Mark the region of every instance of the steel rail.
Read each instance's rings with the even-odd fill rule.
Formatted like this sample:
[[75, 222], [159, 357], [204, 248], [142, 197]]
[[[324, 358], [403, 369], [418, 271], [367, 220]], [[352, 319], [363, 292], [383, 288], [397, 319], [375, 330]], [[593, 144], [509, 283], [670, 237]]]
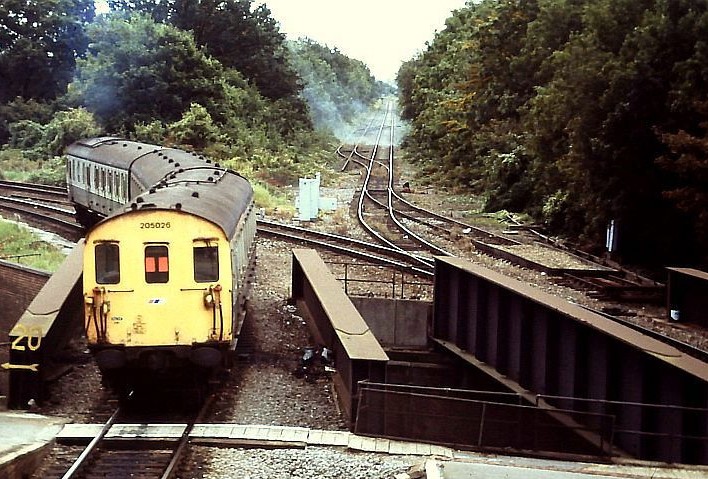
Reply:
[[[315, 231], [293, 226], [258, 220], [258, 232], [288, 240], [298, 241], [326, 248], [336, 253], [369, 261], [375, 264], [381, 264], [403, 270], [411, 274], [416, 274], [428, 277], [433, 277], [434, 264], [432, 259], [416, 257], [416, 262], [426, 261], [424, 270], [411, 264], [412, 255], [407, 252], [347, 237]], [[403, 262], [375, 254], [357, 250], [336, 244], [337, 242], [354, 244], [364, 249], [372, 249], [383, 254], [402, 258], [405, 262]], [[315, 236], [320, 239], [309, 238], [305, 235]], [[325, 241], [327, 240], [334, 241], [335, 243]]]
[[368, 158], [368, 163], [366, 167], [366, 173], [362, 187], [361, 193], [358, 200], [357, 209], [357, 216], [360, 223], [367, 231], [381, 242], [394, 249], [404, 250], [387, 239], [367, 223], [363, 216], [364, 206], [364, 200], [367, 196], [367, 191], [370, 180], [371, 182], [372, 169], [375, 157], [378, 150], [382, 131], [389, 111], [390, 105], [387, 109], [380, 127], [379, 127], [374, 147], [371, 154], [371, 158]]
[[62, 194], [65, 198], [67, 194], [66, 188], [53, 185], [45, 185], [34, 183], [29, 183], [5, 180], [0, 180], [0, 188], [6, 188], [21, 191], [28, 191], [46, 193], [58, 196]]
[[116, 421], [120, 412], [120, 408], [118, 408], [112, 415], [104, 425], [98, 435], [94, 437], [87, 447], [82, 452], [72, 465], [62, 477], [62, 479], [69, 479], [77, 477], [78, 472], [97, 447], [98, 445], [104, 438]]
[[[382, 204], [372, 196], [369, 186], [371, 179], [374, 164], [379, 164], [387, 170], [387, 198], [388, 204], [384, 206], [389, 216], [395, 225], [409, 237], [435, 254], [443, 256], [452, 256], [449, 252], [441, 248], [417, 234], [401, 223], [397, 217], [392, 204], [393, 174], [393, 163], [395, 120], [393, 113], [393, 109], [392, 102], [388, 102], [385, 116], [379, 128], [374, 148], [368, 161], [366, 177], [363, 184], [361, 194], [359, 198], [357, 212], [358, 218], [363, 227], [373, 235], [380, 241], [395, 249], [403, 249], [386, 238], [367, 223], [363, 216], [363, 205], [365, 197], [375, 203]], [[389, 115], [391, 123], [389, 141], [389, 151], [387, 164], [375, 159], [382, 142], [381, 140]]]
[[[6, 197], [0, 197], [0, 211], [6, 211], [26, 220], [35, 226], [42, 227], [49, 227], [51, 231], [70, 240], [75, 241], [82, 236], [84, 230], [82, 226], [74, 222], [69, 221], [34, 210], [37, 207], [51, 211], [53, 207], [47, 205], [37, 204]], [[61, 209], [59, 214], [68, 216], [69, 213], [65, 210]]]
[[[366, 169], [366, 173], [357, 205], [357, 217], [359, 222], [366, 231], [384, 244], [394, 249], [405, 252], [405, 250], [388, 239], [374, 228], [368, 224], [364, 217], [364, 201], [367, 197], [371, 199], [371, 196], [368, 190], [372, 175], [373, 166], [376, 162], [375, 158], [381, 143], [381, 138], [388, 116], [391, 115], [392, 106], [389, 102], [383, 119], [378, 129], [376, 140]], [[421, 259], [416, 254], [410, 257], [415, 261], [429, 267], [429, 262]]]
[[214, 404], [216, 396], [215, 394], [210, 394], [205, 401], [200, 410], [193, 420], [189, 421], [182, 434], [179, 442], [164, 472], [161, 476], [161, 479], [171, 479], [177, 472], [177, 467], [185, 452], [189, 444], [190, 435], [196, 424], [203, 421], [210, 407]]
[[393, 162], [394, 158], [394, 142], [395, 118], [392, 114], [390, 133], [390, 142], [388, 160], [388, 185], [387, 189], [388, 203], [388, 210], [389, 216], [398, 227], [405, 231], [417, 241], [435, 253], [441, 256], [452, 256], [452, 254], [442, 248], [427, 240], [421, 236], [415, 233], [400, 222], [396, 215], [396, 211], [393, 207], [393, 194], [394, 166]]
[[19, 205], [24, 205], [31, 208], [40, 208], [44, 210], [64, 216], [73, 217], [74, 215], [74, 211], [66, 208], [61, 208], [56, 206], [39, 203], [37, 199], [18, 198], [7, 196], [1, 196], [0, 199], [8, 203]]
[[[375, 119], [375, 115], [372, 115], [370, 120], [364, 128], [357, 141], [353, 146], [352, 151], [348, 156], [342, 167], [340, 169], [343, 173], [354, 155], [360, 156], [356, 150], [357, 145], [361, 143], [362, 139], [368, 132]], [[342, 145], [337, 149], [337, 153], [344, 157], [340, 150]], [[356, 160], [355, 161], [362, 164]]]
[[361, 156], [356, 150], [356, 145], [353, 145], [352, 150], [349, 155], [345, 155], [341, 150], [344, 145], [341, 145], [337, 148], [336, 153], [343, 158], [347, 158], [344, 166], [339, 170], [343, 172], [350, 161], [355, 163], [364, 168], [366, 167], [366, 164], [357, 158], [353, 158], [354, 155], [361, 157]]

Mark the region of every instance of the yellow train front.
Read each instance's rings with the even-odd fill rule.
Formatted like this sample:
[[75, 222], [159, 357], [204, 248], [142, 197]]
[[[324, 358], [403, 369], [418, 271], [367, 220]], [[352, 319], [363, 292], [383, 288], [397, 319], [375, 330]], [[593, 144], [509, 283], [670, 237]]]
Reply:
[[83, 268], [85, 324], [88, 344], [106, 381], [121, 393], [165, 379], [175, 387], [188, 386], [187, 381], [200, 382], [229, 364], [230, 355], [237, 341], [244, 315], [248, 280], [254, 259], [255, 216], [252, 201], [253, 193], [247, 181], [229, 170], [181, 167], [156, 186], [133, 199], [131, 203], [94, 226], [87, 234]]

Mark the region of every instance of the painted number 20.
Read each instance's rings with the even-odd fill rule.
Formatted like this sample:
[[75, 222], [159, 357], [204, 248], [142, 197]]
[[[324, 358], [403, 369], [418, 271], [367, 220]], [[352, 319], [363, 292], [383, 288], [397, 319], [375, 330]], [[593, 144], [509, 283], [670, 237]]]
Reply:
[[32, 351], [38, 350], [40, 346], [42, 337], [42, 330], [39, 326], [28, 327], [21, 325], [16, 326], [16, 331], [19, 333], [17, 337], [12, 343], [11, 348], [15, 350], [25, 351], [25, 346], [21, 343], [23, 339], [27, 338], [27, 348]]

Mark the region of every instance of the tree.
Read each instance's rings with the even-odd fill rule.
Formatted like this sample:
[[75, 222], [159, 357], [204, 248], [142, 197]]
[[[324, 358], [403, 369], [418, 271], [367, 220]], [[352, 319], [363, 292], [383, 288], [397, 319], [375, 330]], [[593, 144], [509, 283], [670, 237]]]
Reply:
[[236, 69], [257, 86], [259, 90], [265, 97], [273, 99], [291, 98], [295, 102], [302, 87], [297, 76], [289, 64], [285, 44], [285, 37], [279, 30], [279, 26], [264, 3], [253, 8], [251, 0], [112, 0], [108, 3], [114, 9], [126, 12], [137, 11], [150, 15], [155, 21], [168, 23], [180, 29], [192, 32], [197, 44], [206, 48], [209, 54], [221, 62], [224, 67]]
[[135, 14], [126, 16], [112, 15], [101, 17], [89, 30], [92, 43], [87, 57], [79, 61], [77, 80], [70, 86], [68, 99], [77, 105], [82, 105], [95, 114], [108, 131], [131, 130], [133, 124], [158, 119], [175, 122], [192, 103], [198, 103], [210, 110], [218, 117], [220, 110], [218, 105], [224, 97], [224, 84], [225, 72], [221, 65], [198, 48], [190, 34], [167, 25], [157, 23], [143, 15]]
[[[703, 133], [691, 134], [683, 130], [673, 133], [660, 133], [661, 140], [667, 145], [669, 152], [656, 160], [659, 167], [670, 176], [673, 187], [668, 186], [662, 195], [675, 204], [677, 208], [690, 218], [693, 226], [693, 234], [689, 236], [695, 240], [690, 243], [695, 246], [703, 267], [708, 267], [708, 101], [696, 103], [696, 111], [704, 119], [699, 123]], [[683, 248], [692, 246], [684, 243]]]
[[206, 109], [200, 105], [192, 103], [181, 119], [170, 126], [170, 133], [180, 144], [189, 145], [198, 150], [202, 150], [207, 146], [215, 142], [219, 139], [218, 129]]
[[367, 66], [360, 61], [349, 58], [336, 49], [331, 49], [308, 38], [302, 38], [297, 41], [289, 43], [291, 62], [305, 86], [302, 94], [309, 107], [314, 124], [319, 127], [326, 127], [334, 130], [352, 121], [357, 114], [361, 114], [373, 101], [384, 94], [385, 88], [381, 82], [377, 82], [371, 74]]
[[73, 77], [76, 58], [84, 54], [88, 41], [84, 31], [87, 24], [92, 21], [94, 14], [93, 0], [4, 0], [0, 5], [0, 104], [4, 104], [16, 98], [42, 100], [51, 100], [64, 93], [66, 86]]
[[[677, 170], [688, 157], [684, 149], [706, 135], [694, 102], [708, 98], [708, 4], [691, 0], [543, 0], [483, 0], [455, 13], [425, 52], [406, 64], [398, 75], [405, 115], [412, 120], [411, 134], [406, 143], [413, 154], [425, 158], [428, 171], [444, 171], [443, 178], [487, 196], [486, 208], [517, 208], [532, 214], [558, 233], [599, 246], [604, 243], [605, 226], [610, 219], [619, 220], [627, 260], [669, 262], [678, 248], [668, 248], [701, 229], [696, 203], [689, 207], [683, 192], [696, 193], [697, 187]], [[656, 157], [678, 159], [668, 168], [666, 159], [656, 163]], [[654, 131], [675, 135], [658, 138]]]
[[34, 160], [41, 160], [61, 155], [66, 147], [79, 139], [99, 135], [101, 131], [93, 116], [83, 108], [77, 108], [57, 112], [51, 120], [45, 124], [38, 123], [31, 120], [22, 120], [10, 124], [11, 139], [9, 143], [10, 147], [24, 150], [24, 156]]

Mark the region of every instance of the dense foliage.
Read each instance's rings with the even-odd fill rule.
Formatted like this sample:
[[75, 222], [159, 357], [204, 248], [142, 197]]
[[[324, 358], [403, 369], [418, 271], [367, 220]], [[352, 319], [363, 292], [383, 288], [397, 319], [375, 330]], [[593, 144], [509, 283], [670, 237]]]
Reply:
[[274, 99], [288, 98], [295, 102], [302, 87], [298, 78], [286, 59], [287, 53], [284, 36], [279, 30], [277, 22], [271, 17], [269, 9], [264, 4], [254, 5], [252, 0], [235, 0], [225, 1], [203, 0], [110, 0], [109, 4], [115, 9], [130, 12], [141, 12], [149, 14], [156, 22], [170, 24], [179, 29], [191, 32], [197, 45], [205, 48], [208, 54], [219, 61], [224, 67], [238, 70], [247, 80], [255, 85], [264, 97]]
[[0, 87], [0, 103], [4, 104], [16, 97], [27, 99], [52, 99], [62, 92], [72, 77], [76, 57], [86, 49], [87, 41], [83, 26], [92, 20], [94, 9], [92, 0], [4, 0], [0, 5]]
[[4, 0], [0, 4], [0, 144], [7, 142], [9, 123], [30, 116], [47, 119], [50, 109], [46, 105], [64, 92], [74, 73], [76, 58], [85, 52], [88, 40], [83, 27], [93, 19], [94, 11], [93, 0]]
[[530, 212], [552, 230], [597, 246], [604, 245], [605, 227], [613, 218], [619, 225], [621, 254], [628, 260], [664, 264], [668, 262], [708, 264], [706, 105], [708, 96], [708, 5], [690, 0], [484, 0], [456, 11], [425, 52], [403, 65], [397, 77], [403, 113], [412, 125], [408, 146], [432, 176], [485, 195], [488, 210], [506, 209]]
[[[266, 6], [253, 4], [252, 0], [113, 0], [111, 13], [95, 16], [93, 0], [9, 0], [0, 6], [0, 141], [4, 175], [14, 175], [16, 169], [36, 170], [35, 179], [46, 182], [61, 181], [61, 163], [53, 159], [70, 143], [81, 137], [108, 134], [202, 150], [254, 179], [269, 183], [290, 183], [298, 176], [314, 173], [331, 154], [334, 138], [314, 129], [310, 113], [319, 107], [308, 105], [308, 81], [320, 81], [320, 77], [309, 72], [319, 60], [311, 53], [302, 61], [296, 48], [291, 50]], [[335, 58], [338, 63], [329, 67], [336, 72], [334, 90], [343, 85], [350, 101], [370, 102], [377, 84], [362, 64], [320, 47], [319, 54]]]

